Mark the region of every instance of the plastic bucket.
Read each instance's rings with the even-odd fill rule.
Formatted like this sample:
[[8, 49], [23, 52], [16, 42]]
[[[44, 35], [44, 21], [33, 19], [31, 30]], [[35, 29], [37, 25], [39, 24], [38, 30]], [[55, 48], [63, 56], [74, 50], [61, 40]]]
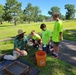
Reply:
[[46, 64], [46, 52], [44, 51], [37, 51], [36, 54], [37, 65], [41, 67], [44, 67]]

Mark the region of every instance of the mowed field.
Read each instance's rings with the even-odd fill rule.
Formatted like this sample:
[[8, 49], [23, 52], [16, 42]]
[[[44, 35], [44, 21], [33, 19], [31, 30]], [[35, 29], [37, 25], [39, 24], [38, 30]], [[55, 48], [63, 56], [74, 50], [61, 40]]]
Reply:
[[[34, 67], [36, 67], [40, 71], [38, 75], [76, 75], [76, 67], [72, 66], [69, 64], [65, 62], [60, 60], [61, 59], [57, 59], [48, 54], [46, 58], [46, 66], [42, 68], [43, 67], [39, 67], [35, 64], [37, 63], [32, 59], [30, 58], [32, 58], [31, 55], [32, 57], [35, 53], [36, 51], [37, 53], [38, 49], [35, 49], [31, 46], [29, 46], [30, 51], [29, 51], [27, 56], [23, 57], [19, 57], [23, 60], [26, 61], [26, 62]], [[26, 33], [25, 35], [29, 36], [28, 35], [30, 34], [31, 30], [35, 30], [37, 33], [41, 33], [40, 24], [41, 26], [42, 22], [40, 23], [35, 23], [25, 24], [27, 23], [23, 24], [19, 24], [16, 26], [15, 26], [12, 24], [4, 22], [1, 26], [0, 24], [0, 40], [7, 39], [5, 38], [15, 37], [17, 34], [18, 29], [22, 29], [27, 32]], [[12, 54], [13, 48], [13, 40], [7, 40], [9, 41], [0, 42], [0, 54], [7, 53]], [[71, 34], [71, 32], [67, 33], [69, 32], [65, 31], [65, 28], [67, 30], [68, 29], [76, 31], [76, 20], [72, 21], [71, 20], [69, 21], [63, 21], [63, 26], [65, 34], [64, 34], [67, 39], [70, 37], [68, 36], [72, 37], [70, 36], [72, 35], [67, 36], [67, 34]], [[52, 31], [53, 31], [54, 22], [43, 22], [48, 26], [46, 27]], [[73, 33], [74, 37], [75, 39], [76, 34], [75, 32], [75, 36]]]
[[[41, 31], [40, 26], [43, 22], [32, 23], [28, 24], [24, 23], [25, 24], [17, 24], [17, 26], [14, 26], [13, 23], [8, 23], [4, 22], [1, 26], [0, 24], [0, 40], [12, 37], [15, 37], [17, 34], [18, 29], [22, 29], [27, 32], [26, 33], [25, 35], [29, 35], [32, 29], [33, 30], [35, 30], [38, 34], [38, 32], [41, 33]], [[63, 29], [70, 29], [68, 28], [72, 29], [76, 29], [76, 20], [72, 21], [73, 20], [67, 21], [69, 20], [65, 21], [61, 21], [63, 22]], [[51, 30], [52, 31], [53, 31], [54, 23], [55, 22], [44, 22], [46, 24], [47, 28]]]

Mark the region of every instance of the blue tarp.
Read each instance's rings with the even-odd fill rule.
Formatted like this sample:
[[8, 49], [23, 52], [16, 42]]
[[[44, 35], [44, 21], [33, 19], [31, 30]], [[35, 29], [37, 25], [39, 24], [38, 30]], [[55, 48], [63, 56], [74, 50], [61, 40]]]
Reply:
[[[40, 72], [39, 71], [37, 68], [33, 67], [29, 64], [23, 60], [22, 59], [19, 59], [15, 60], [16, 61], [18, 61], [29, 66], [30, 68], [29, 75], [36, 75]], [[15, 62], [13, 61], [7, 60], [3, 60], [5, 61], [0, 62], [0, 75], [2, 75], [2, 68], [12, 63], [13, 62]]]

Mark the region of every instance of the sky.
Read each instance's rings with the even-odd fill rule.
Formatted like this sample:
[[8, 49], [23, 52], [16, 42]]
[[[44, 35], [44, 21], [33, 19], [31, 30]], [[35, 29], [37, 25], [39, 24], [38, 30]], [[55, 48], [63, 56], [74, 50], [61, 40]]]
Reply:
[[[74, 4], [75, 6], [75, 10], [76, 8], [76, 0], [19, 0], [17, 1], [22, 3], [22, 10], [26, 7], [29, 2], [30, 4], [31, 2], [32, 6], [38, 6], [41, 11], [42, 11], [41, 14], [43, 15], [50, 16], [48, 13], [48, 11], [52, 8], [50, 7], [57, 6], [60, 8], [60, 13], [61, 11], [62, 15], [65, 15], [66, 11], [67, 11], [64, 6], [67, 4]], [[0, 0], [0, 4], [4, 5], [6, 2], [6, 0]], [[76, 13], [75, 16], [76, 18]]]

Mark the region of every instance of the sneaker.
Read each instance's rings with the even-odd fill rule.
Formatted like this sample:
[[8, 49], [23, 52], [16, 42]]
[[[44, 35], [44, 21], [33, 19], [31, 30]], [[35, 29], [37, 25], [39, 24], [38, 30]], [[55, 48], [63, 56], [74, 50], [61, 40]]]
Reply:
[[54, 55], [55, 58], [59, 58], [59, 56], [55, 54]]
[[51, 55], [56, 58], [58, 58], [60, 57], [52, 52]]
[[53, 47], [52, 49], [51, 47], [50, 52], [54, 51]]

